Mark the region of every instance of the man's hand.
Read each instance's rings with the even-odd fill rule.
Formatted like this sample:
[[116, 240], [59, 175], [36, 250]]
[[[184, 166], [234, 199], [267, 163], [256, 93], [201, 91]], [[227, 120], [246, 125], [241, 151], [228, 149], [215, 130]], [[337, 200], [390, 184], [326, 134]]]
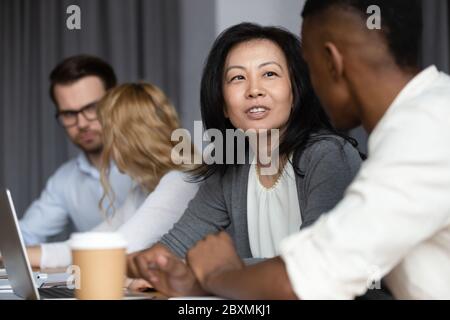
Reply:
[[149, 249], [140, 252], [128, 257], [128, 275], [133, 277], [142, 278], [150, 282], [154, 288], [163, 294], [169, 296], [205, 295], [205, 293], [201, 288], [190, 268], [180, 259], [164, 246], [160, 244], [156, 244]]
[[187, 254], [187, 261], [195, 276], [205, 290], [209, 290], [207, 284], [208, 278], [216, 274], [226, 271], [243, 269], [244, 264], [237, 254], [230, 236], [225, 232], [221, 232], [215, 235], [209, 235], [204, 239], [199, 241]]
[[231, 239], [224, 231], [218, 234], [207, 236], [204, 240], [200, 241], [188, 252], [187, 257], [188, 264], [204, 290], [215, 295], [233, 299], [259, 299], [263, 300], [272, 299], [297, 299], [290, 284], [283, 260], [279, 256], [250, 266], [244, 266], [244, 264], [237, 254]]
[[158, 243], [147, 249], [131, 253], [127, 255], [127, 273], [128, 277], [133, 278], [141, 278], [141, 273], [139, 269], [137, 256], [139, 260], [146, 259], [150, 262], [149, 263], [154, 261], [156, 256], [162, 254], [169, 255], [173, 255], [169, 249], [163, 245]]
[[128, 254], [127, 254], [126, 258], [127, 270], [126, 274], [128, 278], [135, 279], [140, 278], [140, 274], [134, 258], [152, 248], [140, 251], [138, 251]]
[[125, 286], [128, 290], [136, 292], [142, 292], [152, 288], [154, 287], [147, 281], [143, 279], [136, 279], [126, 278], [125, 282]]

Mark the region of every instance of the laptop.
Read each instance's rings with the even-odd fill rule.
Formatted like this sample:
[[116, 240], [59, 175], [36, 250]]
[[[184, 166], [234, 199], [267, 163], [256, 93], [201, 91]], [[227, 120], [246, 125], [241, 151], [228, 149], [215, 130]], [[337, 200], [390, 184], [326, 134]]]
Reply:
[[[10, 191], [7, 189], [0, 189], [0, 251], [2, 256], [4, 267], [8, 276], [9, 282], [13, 291], [18, 297], [31, 300], [50, 299], [65, 299], [74, 298], [74, 290], [65, 286], [51, 287], [45, 287], [47, 283], [43, 282], [41, 287], [37, 286], [35, 277], [32, 271], [19, 227], [18, 221]], [[124, 299], [155, 299], [155, 293], [126, 292]]]
[[38, 288], [35, 276], [32, 271], [25, 248], [23, 239], [19, 227], [18, 221], [10, 191], [6, 189], [0, 190], [0, 251], [2, 255], [3, 262], [13, 292], [19, 297], [24, 299], [35, 300], [50, 298], [74, 298], [74, 291], [66, 287], [52, 288]]

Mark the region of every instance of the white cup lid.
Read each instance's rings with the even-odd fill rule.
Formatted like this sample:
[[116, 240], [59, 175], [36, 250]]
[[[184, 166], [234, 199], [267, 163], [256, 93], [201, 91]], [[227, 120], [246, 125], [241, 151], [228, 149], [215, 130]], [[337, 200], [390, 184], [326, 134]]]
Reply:
[[127, 243], [123, 236], [116, 232], [84, 232], [82, 233], [73, 233], [70, 238], [69, 242], [71, 249], [79, 249], [77, 250], [86, 249], [94, 250], [97, 249], [107, 249], [126, 248]]

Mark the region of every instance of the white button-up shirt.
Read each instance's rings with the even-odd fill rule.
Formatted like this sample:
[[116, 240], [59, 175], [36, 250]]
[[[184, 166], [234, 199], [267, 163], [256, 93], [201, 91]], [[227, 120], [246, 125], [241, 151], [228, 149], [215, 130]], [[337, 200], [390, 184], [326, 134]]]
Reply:
[[[27, 245], [33, 245], [47, 241], [47, 237], [61, 233], [71, 220], [76, 230], [81, 232], [90, 230], [103, 221], [104, 215], [99, 208], [99, 201], [104, 193], [100, 180], [100, 174], [96, 167], [89, 162], [83, 152], [78, 157], [71, 160], [62, 165], [48, 180], [45, 188], [38, 199], [33, 202], [20, 221], [21, 232]], [[120, 173], [116, 166], [112, 163], [109, 177], [112, 189], [115, 195], [114, 207], [119, 208], [123, 203], [132, 185], [132, 180], [126, 175]], [[108, 207], [108, 199], [105, 199], [104, 207]]]
[[363, 294], [372, 283], [385, 275], [386, 283], [396, 298], [415, 299], [450, 299], [450, 77], [432, 66], [421, 72], [401, 91], [373, 131], [368, 142], [369, 156], [354, 181], [348, 188], [342, 201], [331, 211], [319, 219], [316, 224], [284, 240], [281, 251], [293, 289], [300, 299], [350, 299]]

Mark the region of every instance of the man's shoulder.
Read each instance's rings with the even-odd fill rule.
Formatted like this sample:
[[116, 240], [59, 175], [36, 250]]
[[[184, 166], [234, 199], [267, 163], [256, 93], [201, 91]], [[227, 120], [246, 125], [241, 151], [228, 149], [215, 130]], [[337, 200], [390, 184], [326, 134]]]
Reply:
[[448, 107], [450, 104], [450, 77], [447, 81], [439, 81], [435, 86], [431, 87], [426, 91], [421, 94], [413, 100], [412, 106], [417, 108], [419, 112], [420, 111], [425, 111], [428, 113], [435, 113], [440, 114], [444, 113], [449, 114], [450, 110]]
[[78, 171], [79, 170], [76, 156], [60, 165], [58, 168], [50, 178], [51, 179], [62, 179], [64, 180], [69, 178], [73, 173]]
[[[392, 112], [388, 112], [385, 122], [389, 124], [389, 127], [396, 127], [411, 131], [415, 129], [417, 130], [427, 128], [431, 131], [438, 130], [442, 130], [449, 133], [450, 125], [450, 78], [437, 81], [419, 94], [407, 100], [403, 101], [400, 108], [395, 108]], [[404, 125], [408, 122], [408, 126]]]
[[408, 105], [408, 111], [424, 111], [428, 113], [437, 112], [449, 112], [448, 106], [450, 103], [450, 76], [442, 72], [440, 72], [437, 78], [433, 82], [428, 84], [414, 96], [404, 102], [405, 105]]

